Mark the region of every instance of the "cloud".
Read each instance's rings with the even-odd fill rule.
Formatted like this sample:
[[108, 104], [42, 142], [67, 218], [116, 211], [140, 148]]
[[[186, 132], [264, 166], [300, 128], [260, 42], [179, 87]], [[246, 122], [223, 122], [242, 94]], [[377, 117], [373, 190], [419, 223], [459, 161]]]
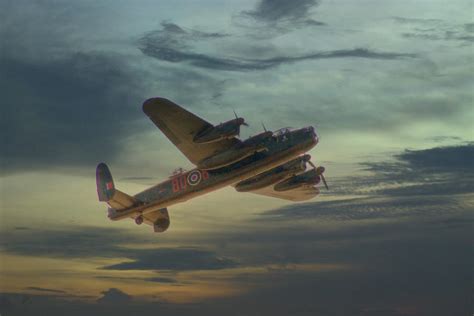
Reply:
[[139, 236], [131, 234], [124, 234], [122, 230], [113, 228], [93, 227], [66, 227], [62, 229], [48, 229], [32, 228], [28, 230], [0, 231], [1, 238], [0, 245], [6, 252], [17, 254], [60, 258], [103, 257], [108, 258], [121, 256], [128, 251], [118, 245], [140, 240]]
[[78, 53], [67, 57], [49, 61], [29, 61], [6, 57], [0, 60], [0, 71], [4, 74], [0, 80], [3, 88], [2, 99], [1, 133], [8, 138], [3, 146], [0, 161], [3, 167], [1, 172], [8, 172], [56, 166], [73, 165], [94, 165], [99, 157], [113, 157], [120, 149], [117, 140], [133, 131], [133, 122], [142, 117], [139, 107], [144, 97], [137, 85], [136, 74], [124, 64], [121, 58], [99, 53]]
[[457, 31], [448, 31], [440, 32], [429, 30], [417, 30], [417, 32], [410, 33], [406, 32], [401, 35], [406, 38], [414, 38], [428, 40], [440, 40], [449, 41], [453, 40], [458, 41], [474, 42], [474, 36], [469, 34], [465, 34]]
[[414, 197], [400, 197], [395, 199], [374, 197], [350, 199], [346, 199], [331, 201], [322, 201], [288, 206], [266, 212], [262, 216], [261, 221], [265, 221], [269, 219], [278, 220], [288, 220], [290, 217], [296, 220], [309, 218], [336, 221], [350, 221], [365, 220], [388, 219], [401, 219], [405, 217], [419, 217], [428, 218], [432, 216], [453, 214], [460, 207], [456, 198], [438, 197], [429, 196], [425, 197], [416, 196]]
[[[70, 227], [66, 229], [51, 230], [44, 229], [17, 230], [0, 232], [1, 241], [0, 246], [6, 253], [54, 258], [127, 258], [132, 261], [123, 262], [106, 266], [102, 269], [111, 270], [170, 270], [175, 271], [198, 270], [213, 270], [236, 267], [238, 263], [231, 259], [217, 254], [213, 251], [197, 247], [191, 248], [182, 247], [170, 248], [158, 248], [144, 249], [121, 246], [125, 244], [142, 244], [155, 241], [156, 236], [150, 234], [145, 237], [131, 233], [124, 234], [121, 229], [86, 227]], [[147, 281], [159, 282], [159, 277]], [[170, 280], [162, 279], [161, 281], [165, 282]]]
[[[143, 62], [143, 56], [135, 47], [130, 34], [122, 34], [118, 40], [113, 34], [104, 35], [102, 27], [111, 24], [101, 16], [108, 12], [103, 5], [96, 8], [75, 4], [65, 6], [50, 2], [40, 4], [18, 3], [1, 4], [6, 7], [1, 12], [6, 12], [2, 42], [6, 43], [0, 62], [2, 100], [0, 121], [3, 147], [0, 157], [0, 175], [29, 171], [57, 169], [64, 167], [93, 167], [99, 161], [114, 161], [123, 149], [124, 140], [153, 126], [139, 123], [147, 121], [140, 108], [144, 100], [157, 94], [166, 96], [191, 106], [212, 100], [222, 94], [223, 85], [208, 75], [200, 74], [188, 69], [179, 69], [158, 65], [152, 61]], [[225, 34], [181, 30], [196, 39], [225, 38]], [[169, 32], [176, 34], [180, 32], [180, 27], [164, 22], [163, 27]], [[96, 33], [91, 30], [99, 20], [101, 24]]]
[[377, 174], [398, 179], [401, 177], [405, 179], [414, 179], [424, 175], [429, 176], [434, 174], [438, 175], [447, 174], [456, 174], [461, 173], [466, 174], [470, 174], [474, 172], [474, 143], [468, 143], [463, 145], [436, 147], [419, 150], [411, 150], [407, 149], [400, 153], [393, 155], [396, 161], [390, 162], [370, 162], [360, 163], [367, 168], [365, 170], [373, 172]]
[[[0, 71], [5, 74], [0, 80], [3, 87], [2, 117], [0, 116], [0, 132], [6, 137], [0, 158], [1, 174], [52, 168], [86, 166], [92, 168], [100, 161], [113, 162], [123, 150], [124, 139], [147, 130], [157, 129], [146, 118], [141, 109], [141, 105], [148, 96], [164, 95], [190, 108], [219, 98], [225, 86], [218, 80], [204, 74], [200, 74], [190, 70], [171, 68], [165, 66], [149, 65], [146, 70], [135, 67], [125, 56], [104, 53], [88, 52], [69, 55], [56, 59], [35, 61], [12, 58], [2, 58], [0, 62]], [[180, 93], [184, 89], [186, 94]]]
[[474, 186], [472, 181], [474, 178], [474, 143], [468, 143], [463, 145], [436, 147], [428, 149], [418, 150], [405, 150], [404, 152], [394, 155], [395, 161], [391, 162], [372, 162], [360, 163], [366, 170], [374, 173], [374, 177], [366, 179], [368, 183], [372, 182], [372, 185], [379, 186], [385, 184], [399, 184], [395, 187], [389, 188], [375, 188], [377, 193], [392, 195], [448, 195], [474, 192]]
[[473, 33], [474, 31], [474, 23], [466, 23], [465, 25], [464, 23], [464, 28], [466, 32]]
[[453, 136], [442, 135], [438, 136], [434, 136], [426, 138], [426, 140], [429, 140], [438, 143], [446, 142], [451, 141], [462, 141], [462, 138], [457, 136]]
[[[265, 314], [289, 315], [293, 314], [366, 315], [404, 315], [409, 310], [415, 310], [416, 315], [432, 314], [442, 315], [455, 309], [459, 312], [470, 310], [470, 278], [471, 270], [469, 258], [470, 237], [473, 218], [470, 210], [472, 206], [461, 196], [447, 197], [400, 197], [383, 199], [377, 196], [372, 198], [351, 199], [340, 201], [324, 201], [302, 204], [293, 204], [261, 215], [257, 225], [249, 224], [230, 233], [229, 244], [240, 249], [247, 249], [247, 257], [251, 254], [253, 262], [280, 264], [305, 264], [326, 263], [347, 264], [350, 269], [321, 273], [298, 270], [287, 272], [280, 271], [261, 276], [252, 275], [247, 278], [259, 286], [242, 295], [226, 302], [246, 306]], [[245, 282], [242, 275], [237, 279]], [[249, 249], [244, 245], [253, 245]]]
[[[341, 201], [319, 201], [309, 204], [296, 204], [261, 215], [258, 221], [245, 221], [224, 227], [217, 233], [210, 232], [200, 243], [225, 244], [218, 252], [196, 248], [135, 249], [131, 247], [116, 251], [116, 256], [124, 256], [133, 261], [119, 263], [118, 269], [171, 269], [178, 272], [230, 267], [237, 267], [235, 275], [220, 270], [218, 276], [206, 273], [198, 282], [212, 285], [223, 276], [235, 288], [244, 285], [246, 290], [225, 298], [210, 299], [196, 304], [167, 304], [146, 301], [149, 297], [133, 296], [119, 291], [104, 291], [114, 304], [90, 304], [79, 302], [65, 304], [58, 298], [40, 298], [32, 296], [31, 307], [38, 311], [49, 310], [65, 312], [71, 309], [104, 315], [143, 311], [143, 315], [160, 312], [178, 315], [218, 315], [236, 313], [246, 314], [301, 315], [327, 314], [332, 315], [397, 315], [413, 308], [421, 315], [444, 315], [448, 313], [461, 313], [470, 309], [471, 267], [469, 257], [471, 229], [473, 220], [469, 204], [460, 196], [434, 196], [383, 197], [377, 196]], [[84, 235], [104, 242], [114, 253], [118, 243], [149, 245], [143, 239], [131, 234], [122, 234], [125, 239], [118, 239], [116, 244], [107, 241], [119, 237], [107, 232], [103, 238], [85, 228]], [[350, 268], [319, 271], [316, 267], [320, 264], [338, 266], [343, 265]], [[93, 248], [105, 246], [98, 242], [90, 243], [90, 252], [95, 255]], [[74, 233], [68, 243], [74, 249], [74, 240], [82, 238]], [[267, 268], [264, 273], [252, 273], [252, 267]], [[13, 309], [19, 310], [15, 297], [8, 295], [8, 299], [14, 304]], [[235, 258], [230, 265], [218, 258]], [[29, 237], [41, 238], [44, 232], [37, 232]], [[12, 237], [10, 249], [14, 249], [18, 244]], [[100, 306], [114, 306], [114, 309], [100, 310]], [[144, 277], [144, 283], [152, 278]], [[27, 230], [16, 233], [27, 234]], [[199, 242], [192, 236], [194, 243]]]
[[407, 163], [409, 168], [422, 172], [427, 172], [431, 173], [440, 172], [467, 172], [474, 173], [474, 143], [467, 143], [469, 144], [454, 146], [438, 147], [421, 150], [407, 150], [395, 156], [398, 159], [402, 162]]
[[191, 45], [191, 41], [195, 36], [190, 35], [174, 23], [172, 28], [166, 23], [162, 29], [145, 34], [139, 41], [139, 49], [146, 55], [156, 59], [173, 63], [186, 63], [197, 67], [218, 70], [237, 71], [263, 70], [277, 67], [281, 65], [293, 63], [308, 60], [328, 59], [337, 58], [361, 58], [385, 60], [392, 60], [417, 57], [415, 54], [391, 52], [379, 52], [363, 48], [346, 49], [290, 55], [277, 55], [267, 58], [252, 58], [252, 56], [242, 57], [235, 56], [233, 57], [215, 55], [195, 52]]
[[116, 288], [111, 288], [107, 290], [102, 292], [103, 296], [98, 299], [97, 302], [103, 304], [117, 304], [117, 303], [121, 305], [125, 304], [130, 301], [132, 297], [124, 292]]
[[249, 17], [257, 21], [265, 23], [272, 26], [281, 25], [289, 26], [310, 25], [325, 25], [324, 23], [311, 19], [310, 10], [319, 5], [319, 0], [299, 0], [290, 2], [282, 0], [260, 0], [256, 5], [255, 10], [246, 11], [242, 11], [241, 14]]
[[143, 250], [139, 251], [129, 257], [135, 260], [131, 262], [126, 262], [110, 265], [102, 268], [109, 270], [172, 270], [176, 271], [197, 270], [212, 270], [236, 267], [237, 263], [227, 258], [217, 256], [214, 252], [197, 249], [175, 248], [159, 248], [161, 249]]
[[174, 279], [165, 277], [152, 277], [154, 278], [150, 278], [144, 279], [147, 281], [161, 283], [174, 283], [178, 282]]
[[428, 40], [474, 42], [474, 37], [472, 34], [472, 23], [459, 24], [455, 24], [439, 19], [408, 18], [402, 17], [391, 17], [395, 22], [411, 27], [410, 31], [401, 33], [403, 37], [408, 38]]
[[38, 287], [29, 287], [25, 288], [28, 290], [32, 290], [40, 292], [53, 293], [62, 294], [67, 292], [60, 290], [46, 288]]
[[360, 195], [364, 197], [313, 202], [287, 206], [264, 213], [260, 220], [265, 221], [270, 220], [285, 221], [291, 218], [295, 220], [302, 219], [313, 219], [335, 221], [348, 221], [390, 219], [429, 218], [457, 214], [458, 210], [468, 207], [464, 194], [474, 193], [474, 144], [469, 143], [461, 145], [437, 147], [419, 150], [406, 150], [393, 156], [394, 160], [389, 162], [384, 161], [360, 163], [372, 175], [349, 178], [335, 185], [336, 189], [335, 195]]
[[391, 19], [399, 23], [408, 24], [437, 24], [442, 22], [442, 20], [441, 19], [423, 18], [403, 17], [398, 16], [395, 16], [391, 17]]
[[165, 283], [170, 284], [177, 283], [179, 282], [175, 279], [167, 277], [157, 277], [145, 278], [127, 277], [107, 276], [98, 276], [95, 278], [100, 279], [120, 280], [123, 281], [144, 281], [148, 282]]

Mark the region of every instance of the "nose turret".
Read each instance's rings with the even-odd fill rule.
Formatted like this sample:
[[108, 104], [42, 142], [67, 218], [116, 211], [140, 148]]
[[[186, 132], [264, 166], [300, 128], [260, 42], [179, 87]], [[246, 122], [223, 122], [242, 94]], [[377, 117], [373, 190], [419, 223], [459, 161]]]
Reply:
[[319, 138], [317, 133], [314, 127], [313, 126], [309, 126], [305, 128], [304, 128], [307, 133], [312, 137], [314, 143], [317, 144], [319, 142]]

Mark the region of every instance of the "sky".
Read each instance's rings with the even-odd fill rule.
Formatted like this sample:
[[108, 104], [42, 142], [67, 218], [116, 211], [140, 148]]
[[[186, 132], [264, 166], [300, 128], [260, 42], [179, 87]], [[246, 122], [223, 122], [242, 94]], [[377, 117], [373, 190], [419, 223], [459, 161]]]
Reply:
[[[157, 315], [327, 315], [469, 315], [472, 311], [472, 242], [474, 198], [474, 122], [473, 3], [468, 0], [379, 1], [375, 0], [133, 1], [52, 1], [0, 0], [1, 81], [0, 222], [0, 314], [5, 315], [27, 315], [43, 313], [50, 315]], [[325, 166], [330, 189], [307, 203], [294, 203], [236, 191], [229, 187], [169, 208], [172, 225], [166, 233], [154, 234], [149, 226], [137, 226], [131, 221], [109, 222], [105, 205], [98, 202], [95, 184], [95, 166], [107, 161], [119, 189], [132, 195], [166, 178], [176, 167], [193, 167], [141, 111], [142, 101], [155, 96], [166, 97], [215, 124], [234, 118], [233, 109], [251, 125], [242, 131], [242, 139], [262, 131], [262, 122], [269, 129], [315, 125], [321, 142], [309, 152], [316, 164]]]

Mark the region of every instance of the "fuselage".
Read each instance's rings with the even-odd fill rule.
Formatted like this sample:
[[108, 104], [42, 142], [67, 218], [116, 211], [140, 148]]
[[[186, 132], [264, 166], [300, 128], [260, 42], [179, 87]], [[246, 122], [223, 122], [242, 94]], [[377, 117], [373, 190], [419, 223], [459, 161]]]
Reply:
[[257, 152], [246, 158], [230, 165], [218, 169], [208, 170], [195, 169], [175, 175], [164, 181], [133, 196], [142, 203], [133, 209], [109, 213], [109, 219], [117, 220], [135, 215], [144, 214], [168, 207], [175, 204], [186, 201], [190, 199], [255, 176], [276, 167], [297, 157], [313, 148], [318, 142], [318, 138], [312, 126], [295, 130], [285, 130], [277, 133], [272, 137], [264, 139], [261, 143], [267, 150]]

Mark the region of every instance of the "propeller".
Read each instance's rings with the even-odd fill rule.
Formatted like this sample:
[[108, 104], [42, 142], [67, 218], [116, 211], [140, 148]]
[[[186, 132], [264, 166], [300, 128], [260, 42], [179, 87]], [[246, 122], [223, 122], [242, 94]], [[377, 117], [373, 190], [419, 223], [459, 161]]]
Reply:
[[267, 130], [263, 122], [261, 122], [263, 128], [266, 133], [267, 131]]
[[[243, 118], [240, 118], [241, 119], [241, 123], [240, 124], [248, 127], [249, 126], [245, 121]], [[234, 109], [233, 112], [235, 116], [235, 117], [238, 121], [239, 118], [237, 114]]]
[[308, 160], [308, 162], [316, 171], [316, 172], [321, 178], [326, 189], [329, 190], [329, 188], [327, 184], [326, 180], [323, 174], [325, 170], [325, 168], [321, 166], [320, 167], [316, 167], [312, 162]]

